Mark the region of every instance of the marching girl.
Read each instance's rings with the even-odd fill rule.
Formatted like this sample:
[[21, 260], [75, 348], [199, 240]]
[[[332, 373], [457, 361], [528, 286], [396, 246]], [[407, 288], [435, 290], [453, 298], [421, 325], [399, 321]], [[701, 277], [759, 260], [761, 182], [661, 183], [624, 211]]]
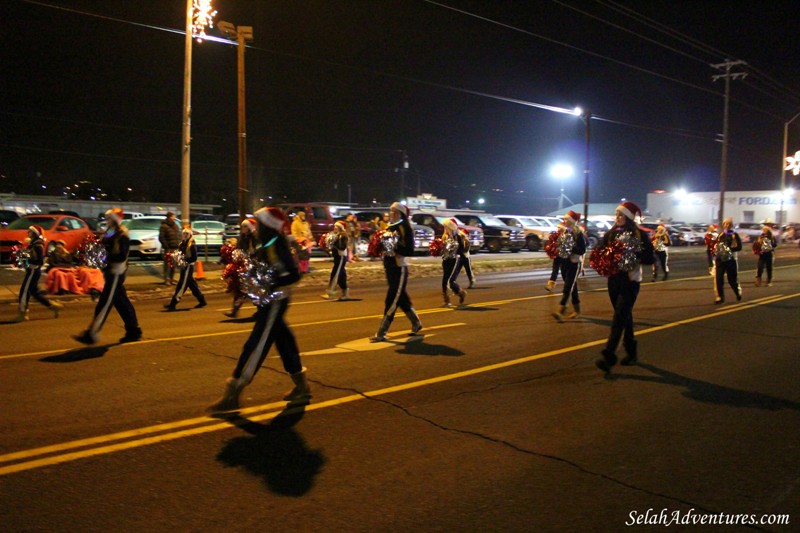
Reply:
[[164, 306], [169, 311], [175, 311], [177, 305], [181, 300], [187, 288], [190, 289], [192, 294], [199, 301], [195, 308], [201, 308], [207, 305], [205, 298], [194, 277], [194, 269], [198, 257], [196, 244], [191, 228], [187, 226], [182, 229], [182, 240], [178, 247], [178, 252], [183, 254], [185, 265], [180, 267], [180, 276], [174, 293], [170, 302]]
[[471, 245], [467, 231], [460, 228], [459, 232], [465, 241], [466, 245], [464, 254], [461, 257], [461, 265], [459, 271], [462, 265], [469, 281], [468, 289], [471, 289], [475, 287], [477, 282], [472, 269], [471, 257], [470, 253]]
[[608, 293], [614, 312], [610, 333], [605, 347], [602, 351], [602, 357], [595, 362], [596, 366], [607, 374], [617, 362], [616, 350], [621, 339], [627, 356], [622, 359], [621, 365], [636, 365], [638, 354], [634, 331], [633, 310], [640, 288], [642, 277], [642, 265], [653, 265], [654, 257], [652, 242], [637, 225], [636, 220], [641, 218], [642, 214], [641, 210], [635, 203], [626, 201], [616, 208], [615, 226], [606, 233], [593, 255], [600, 253], [614, 246], [616, 242], [623, 246], [623, 260], [627, 263], [608, 276]]
[[322, 297], [331, 300], [335, 299], [337, 292], [337, 285], [342, 289], [343, 293], [339, 300], [340, 301], [350, 300], [347, 282], [346, 264], [348, 261], [348, 238], [345, 222], [340, 220], [334, 223], [333, 234], [329, 236], [329, 248], [333, 258], [333, 265], [330, 276], [328, 288], [326, 292]]
[[250, 384], [264, 361], [273, 343], [276, 345], [285, 371], [289, 374], [295, 386], [290, 392], [285, 395], [284, 400], [293, 401], [307, 400], [312, 395], [306, 379], [306, 368], [302, 366], [299, 352], [294, 335], [286, 323], [284, 317], [289, 304], [289, 286], [299, 281], [300, 275], [287, 239], [282, 232], [287, 220], [286, 215], [278, 207], [260, 208], [255, 214], [258, 224], [257, 233], [260, 244], [253, 257], [259, 262], [268, 265], [276, 270], [273, 288], [280, 288], [285, 295], [258, 307], [255, 317], [255, 324], [251, 333], [244, 345], [239, 359], [231, 377], [227, 379], [224, 394], [218, 401], [207, 408], [211, 411], [220, 412], [239, 409], [241, 391]]
[[766, 225], [762, 227], [762, 232], [753, 244], [753, 251], [758, 257], [757, 272], [755, 280], [755, 284], [758, 288], [762, 283], [762, 275], [765, 269], [768, 277], [766, 284], [769, 288], [772, 284], [773, 258], [774, 249], [777, 247], [777, 241], [772, 233], [771, 229]]
[[45, 258], [45, 248], [44, 231], [42, 227], [37, 225], [33, 225], [28, 228], [29, 242], [27, 246], [28, 259], [25, 268], [25, 275], [19, 291], [18, 302], [18, 315], [12, 322], [21, 322], [28, 319], [28, 306], [31, 296], [46, 307], [52, 310], [56, 318], [63, 305], [57, 302], [51, 301], [39, 290], [38, 285]]
[[129, 250], [130, 240], [127, 228], [121, 225], [123, 218], [123, 211], [119, 208], [112, 208], [105, 213], [107, 229], [102, 238], [102, 244], [106, 250], [106, 265], [103, 269], [104, 281], [104, 286], [94, 312], [94, 317], [88, 329], [74, 339], [85, 344], [93, 344], [98, 341], [98, 336], [112, 306], [116, 309], [123, 321], [126, 333], [119, 342], [133, 342], [141, 339], [142, 333], [134, 308], [127, 295], [124, 284]]
[[657, 228], [652, 239], [656, 260], [653, 264], [652, 271], [652, 280], [653, 282], [657, 281], [658, 268], [660, 264], [664, 273], [662, 280], [665, 281], [668, 279], [669, 270], [668, 263], [668, 247], [672, 245], [666, 228], [662, 223]]
[[442, 290], [444, 305], [446, 307], [451, 306], [448, 288], [459, 297], [459, 305], [463, 305], [466, 297], [466, 291], [459, 286], [457, 282], [457, 278], [461, 269], [465, 262], [464, 255], [469, 249], [469, 243], [466, 238], [465, 234], [459, 231], [457, 224], [453, 219], [446, 219], [443, 224], [444, 225], [442, 259], [443, 274], [442, 281]]
[[[240, 227], [240, 233], [238, 239], [236, 239], [236, 249], [241, 250], [249, 257], [255, 252], [256, 246], [256, 236], [255, 232], [257, 225], [256, 219], [250, 218], [246, 218], [242, 223]], [[235, 290], [233, 298], [232, 309], [224, 313], [228, 317], [233, 318], [237, 317], [239, 310], [247, 298], [244, 294]]]
[[706, 245], [706, 252], [709, 275], [714, 275], [714, 246], [719, 235], [718, 232], [718, 226], [715, 224], [710, 224], [704, 237], [704, 241]]
[[741, 301], [742, 297], [742, 291], [738, 281], [738, 253], [742, 248], [742, 243], [738, 234], [733, 229], [733, 219], [729, 217], [723, 220], [722, 229], [715, 243], [714, 249], [716, 278], [715, 279], [715, 303], [718, 304], [724, 303], [724, 280], [726, 275], [729, 285], [733, 290], [737, 300]]
[[[564, 217], [564, 224], [559, 230], [557, 241], [561, 244], [559, 248], [559, 256], [554, 262], [558, 261], [561, 274], [564, 283], [559, 308], [553, 315], [560, 323], [566, 318], [577, 318], [580, 314], [580, 301], [577, 280], [583, 261], [583, 257], [586, 252], [587, 244], [584, 233], [578, 224], [581, 214], [571, 210]], [[570, 297], [574, 311], [567, 316], [567, 303]]]
[[406, 291], [406, 287], [408, 279], [408, 257], [413, 255], [414, 247], [412, 228], [408, 220], [408, 212], [406, 207], [395, 201], [390, 208], [390, 224], [387, 228], [386, 232], [394, 234], [397, 240], [393, 255], [384, 254], [383, 263], [388, 286], [385, 302], [385, 311], [377, 332], [370, 340], [374, 342], [384, 341], [398, 307], [402, 309], [411, 322], [411, 328], [412, 334], [417, 334], [423, 327]]

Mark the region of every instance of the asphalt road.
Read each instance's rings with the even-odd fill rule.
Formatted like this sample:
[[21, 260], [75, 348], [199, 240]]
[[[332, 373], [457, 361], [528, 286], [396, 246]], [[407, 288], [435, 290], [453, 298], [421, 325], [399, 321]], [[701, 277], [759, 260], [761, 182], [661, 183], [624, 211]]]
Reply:
[[[233, 415], [208, 418], [202, 409], [219, 396], [251, 328], [251, 307], [235, 321], [221, 315], [231, 302], [225, 294], [212, 294], [209, 307], [196, 310], [190, 294], [173, 314], [161, 311], [166, 298], [139, 298], [135, 303], [146, 339], [135, 344], [114, 344], [124, 330], [113, 312], [96, 347], [82, 347], [69, 338], [88, 324], [93, 304], [84, 300], [70, 301], [58, 320], [34, 302], [28, 323], [0, 324], [0, 528], [4, 531], [606, 531], [664, 531], [655, 520], [684, 519], [696, 525], [671, 524], [668, 531], [716, 530], [700, 520], [789, 519], [789, 525], [725, 526], [725, 531], [796, 531], [800, 517], [800, 403], [797, 318], [800, 305], [800, 253], [788, 248], [779, 251], [773, 287], [753, 287], [754, 258], [742, 254], [743, 302], [716, 306], [702, 254], [673, 254], [670, 281], [644, 284], [635, 309], [641, 364], [636, 367], [617, 367], [607, 379], [592, 364], [607, 336], [611, 313], [603, 279], [590, 275], [581, 281], [584, 317], [561, 325], [550, 316], [558, 300], [542, 289], [548, 271], [482, 273], [465, 309], [441, 309], [437, 278], [412, 279], [409, 290], [425, 326], [424, 337], [408, 337], [409, 322], [398, 314], [388, 343], [368, 343], [380, 320], [386, 286], [380, 282], [362, 283], [352, 288], [353, 302], [327, 302], [319, 298], [322, 286], [297, 289], [287, 317], [298, 339], [315, 395], [308, 406], [288, 406], [279, 399], [291, 386], [274, 351], [243, 396], [245, 408]], [[0, 321], [12, 318], [14, 307], [0, 306]]]

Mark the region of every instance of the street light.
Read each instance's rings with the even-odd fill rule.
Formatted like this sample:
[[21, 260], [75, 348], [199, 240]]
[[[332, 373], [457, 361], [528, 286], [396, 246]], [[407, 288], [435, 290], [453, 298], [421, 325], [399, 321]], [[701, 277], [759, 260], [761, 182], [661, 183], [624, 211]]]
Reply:
[[247, 203], [247, 176], [245, 106], [245, 66], [244, 55], [247, 41], [253, 41], [253, 28], [249, 26], [237, 26], [225, 21], [219, 21], [218, 27], [231, 38], [236, 40], [238, 47], [237, 61], [238, 83], [238, 192], [240, 223], [245, 220], [248, 208]]
[[563, 201], [565, 197], [571, 204], [572, 202], [564, 193], [564, 179], [571, 177], [573, 175], [574, 171], [573, 167], [568, 164], [560, 163], [552, 166], [550, 172], [551, 176], [559, 180], [560, 184], [560, 194], [558, 202], [558, 206], [559, 212], [563, 207]]
[[[792, 169], [787, 163], [791, 163], [788, 158], [787, 150], [788, 144], [788, 129], [790, 124], [796, 119], [800, 117], [800, 113], [798, 113], [788, 121], [784, 125], [783, 151], [782, 168], [780, 184], [781, 199], [780, 204], [780, 210], [778, 216], [778, 225], [779, 231], [783, 224], [783, 213], [784, 201], [786, 186], [785, 177], [786, 171]], [[798, 175], [796, 171], [794, 175]]]
[[190, 154], [191, 132], [191, 89], [192, 41], [195, 35], [200, 43], [205, 35], [205, 26], [213, 27], [213, 17], [217, 14], [211, 4], [211, 0], [187, 0], [186, 7], [185, 52], [184, 80], [182, 138], [181, 177], [181, 216], [184, 224], [190, 224]]

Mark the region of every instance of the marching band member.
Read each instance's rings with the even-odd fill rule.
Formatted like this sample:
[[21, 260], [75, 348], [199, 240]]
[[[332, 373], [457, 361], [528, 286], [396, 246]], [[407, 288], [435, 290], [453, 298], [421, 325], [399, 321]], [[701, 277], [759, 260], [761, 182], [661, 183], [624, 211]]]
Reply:
[[289, 304], [288, 287], [300, 280], [300, 273], [296, 265], [287, 240], [283, 233], [283, 228], [287, 221], [286, 215], [277, 207], [260, 208], [255, 214], [258, 224], [257, 232], [260, 245], [254, 255], [256, 260], [276, 269], [273, 288], [281, 288], [284, 295], [258, 307], [255, 317], [255, 324], [249, 337], [245, 343], [232, 377], [228, 378], [224, 395], [207, 409], [217, 412], [235, 410], [239, 408], [241, 391], [251, 382], [264, 361], [273, 343], [276, 345], [285, 371], [290, 375], [295, 386], [283, 399], [290, 402], [306, 400], [312, 396], [306, 378], [306, 368], [302, 366], [299, 352], [294, 335], [283, 319]]
[[616, 350], [621, 338], [627, 355], [621, 360], [622, 365], [635, 365], [638, 357], [637, 344], [634, 334], [633, 308], [639, 293], [642, 276], [642, 265], [652, 265], [654, 258], [652, 242], [638, 226], [636, 221], [642, 217], [641, 209], [634, 203], [626, 201], [616, 208], [615, 226], [605, 234], [599, 246], [600, 251], [618, 242], [627, 248], [623, 256], [629, 264], [608, 276], [608, 293], [614, 312], [610, 333], [605, 347], [602, 351], [602, 357], [595, 362], [596, 366], [607, 374], [617, 362]]
[[330, 276], [328, 288], [326, 292], [322, 297], [331, 300], [335, 299], [337, 292], [337, 285], [342, 289], [343, 293], [339, 300], [342, 301], [350, 300], [349, 291], [347, 283], [346, 263], [348, 262], [348, 238], [345, 222], [340, 220], [334, 224], [333, 233], [328, 237], [330, 240], [329, 247], [333, 260], [333, 265]]
[[[562, 243], [559, 247], [559, 266], [564, 285], [558, 310], [552, 314], [560, 323], [566, 318], [577, 318], [580, 314], [580, 300], [577, 280], [583, 261], [583, 257], [586, 252], [587, 244], [584, 232], [578, 224], [581, 214], [571, 210], [565, 216], [563, 225], [559, 230], [559, 236], [556, 241]], [[567, 303], [570, 298], [574, 309], [572, 313], [567, 315]]]
[[706, 245], [706, 252], [709, 275], [714, 275], [714, 246], [718, 237], [718, 226], [715, 224], [710, 224], [704, 237], [704, 241]]
[[37, 225], [33, 225], [28, 228], [29, 241], [26, 247], [29, 255], [25, 269], [25, 275], [19, 291], [18, 302], [18, 315], [12, 322], [21, 322], [28, 319], [28, 306], [31, 296], [46, 307], [52, 310], [56, 318], [63, 305], [57, 302], [51, 301], [40, 291], [38, 285], [45, 258], [45, 246], [44, 231], [42, 227]]
[[742, 243], [738, 233], [734, 231], [732, 218], [728, 217], [723, 220], [722, 227], [722, 231], [718, 236], [714, 247], [716, 276], [715, 281], [715, 303], [718, 304], [724, 303], [724, 281], [726, 274], [729, 284], [734, 292], [738, 301], [742, 300], [742, 290], [738, 282], [738, 253], [742, 248]]
[[[241, 224], [240, 229], [240, 233], [235, 246], [237, 250], [241, 250], [249, 257], [255, 252], [257, 243], [256, 240], [256, 233], [257, 223], [255, 219], [251, 218], [247, 218]], [[228, 317], [233, 318], [237, 317], [239, 310], [248, 297], [236, 291], [233, 297], [232, 309], [224, 313]]]
[[412, 255], [414, 250], [413, 233], [409, 220], [407, 207], [395, 201], [390, 208], [390, 224], [386, 231], [395, 235], [397, 239], [395, 250], [393, 255], [384, 254], [383, 263], [388, 286], [386, 298], [384, 315], [377, 332], [370, 340], [374, 342], [384, 341], [398, 307], [402, 309], [411, 322], [411, 328], [412, 334], [417, 334], [423, 327], [406, 291], [406, 287], [408, 279], [408, 257]]
[[198, 256], [196, 243], [193, 237], [193, 233], [190, 227], [186, 225], [181, 232], [182, 240], [179, 245], [177, 251], [183, 255], [185, 265], [174, 265], [174, 258], [173, 265], [179, 267], [180, 271], [179, 279], [174, 293], [170, 302], [164, 306], [167, 311], [175, 311], [177, 305], [181, 300], [188, 287], [193, 295], [199, 302], [194, 308], [200, 308], [205, 307], [207, 303], [203, 294], [194, 278], [194, 269]]
[[443, 275], [442, 280], [442, 290], [444, 305], [446, 307], [451, 306], [448, 290], [448, 286], [459, 298], [459, 305], [463, 305], [466, 297], [466, 291], [459, 286], [457, 282], [457, 278], [463, 265], [465, 264], [465, 253], [468, 253], [469, 247], [469, 243], [465, 234], [459, 231], [456, 221], [453, 219], [446, 219], [444, 223], [442, 258]]
[[664, 281], [668, 279], [669, 270], [668, 263], [668, 247], [671, 246], [671, 241], [665, 226], [661, 223], [657, 228], [652, 239], [656, 260], [653, 264], [652, 269], [652, 280], [653, 282], [657, 281], [658, 266], [661, 265], [661, 267], [664, 272], [662, 280]]
[[104, 287], [94, 311], [94, 317], [88, 329], [74, 339], [85, 344], [93, 344], [97, 342], [99, 333], [108, 316], [112, 306], [116, 309], [124, 323], [126, 333], [119, 342], [133, 342], [141, 339], [142, 333], [134, 308], [128, 297], [124, 284], [129, 251], [130, 240], [127, 228], [121, 225], [123, 218], [123, 211], [119, 208], [111, 208], [105, 214], [107, 229], [102, 238], [102, 243], [106, 250], [106, 265], [103, 270], [104, 278]]
[[762, 275], [765, 269], [768, 277], [766, 284], [769, 288], [772, 284], [773, 258], [773, 253], [778, 244], [769, 226], [764, 225], [761, 233], [754, 243], [753, 248], [754, 252], [758, 257], [757, 273], [755, 280], [755, 284], [758, 288], [762, 283]]

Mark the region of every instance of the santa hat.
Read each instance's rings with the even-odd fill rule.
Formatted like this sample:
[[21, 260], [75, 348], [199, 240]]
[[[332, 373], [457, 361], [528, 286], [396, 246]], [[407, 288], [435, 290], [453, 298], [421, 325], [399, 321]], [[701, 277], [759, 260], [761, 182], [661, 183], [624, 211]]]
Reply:
[[718, 229], [718, 225], [716, 224], [710, 224], [708, 230], [711, 231], [715, 231]]
[[627, 218], [635, 222], [638, 217], [640, 219], [642, 216], [642, 211], [637, 204], [629, 201], [625, 201], [615, 209], [620, 212]]
[[251, 230], [255, 230], [257, 226], [257, 221], [253, 218], [247, 218], [241, 223], [242, 228], [247, 227]]
[[255, 212], [255, 217], [259, 222], [268, 227], [280, 232], [288, 221], [287, 217], [281, 209], [276, 207], [264, 207]]
[[113, 220], [116, 224], [120, 224], [124, 218], [124, 211], [120, 208], [111, 208], [105, 212], [105, 216]]
[[570, 210], [565, 216], [565, 221], [569, 219], [570, 220], [575, 224], [576, 224], [580, 221], [581, 215], [581, 214], [572, 210]]
[[36, 234], [37, 236], [42, 237], [44, 236], [44, 230], [41, 226], [37, 225], [33, 225], [28, 228], [28, 229]]
[[182, 228], [182, 235], [185, 237], [191, 237], [193, 233], [193, 232], [190, 226], [186, 225]]
[[409, 211], [408, 207], [398, 202], [395, 202], [391, 204], [390, 209], [396, 211], [401, 214], [406, 219], [409, 215]]
[[456, 220], [452, 218], [448, 218], [450, 219], [445, 219], [443, 222], [444, 227], [451, 231], [456, 231], [458, 227], [458, 224]]

